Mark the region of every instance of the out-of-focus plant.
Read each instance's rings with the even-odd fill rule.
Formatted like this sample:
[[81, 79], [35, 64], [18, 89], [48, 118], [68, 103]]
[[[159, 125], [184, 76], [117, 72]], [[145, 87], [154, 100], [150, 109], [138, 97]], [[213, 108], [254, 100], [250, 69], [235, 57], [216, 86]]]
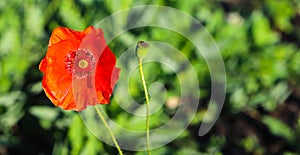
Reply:
[[[91, 25], [95, 24], [105, 17], [119, 10], [142, 4], [166, 5], [183, 11], [201, 21], [218, 44], [224, 60], [227, 73], [227, 100], [219, 120], [211, 131], [203, 137], [198, 137], [197, 132], [207, 108], [205, 104], [210, 95], [210, 82], [209, 71], [203, 58], [195, 59], [195, 50], [192, 44], [182, 36], [173, 32], [153, 27], [139, 28], [129, 31], [112, 41], [109, 45], [118, 57], [130, 46], [129, 42], [142, 38], [166, 42], [172, 45], [182, 52], [190, 61], [196, 70], [201, 88], [201, 99], [198, 112], [188, 129], [173, 142], [163, 147], [152, 150], [152, 154], [232, 154], [236, 151], [240, 154], [296, 154], [300, 151], [297, 145], [299, 141], [299, 100], [300, 52], [299, 48], [300, 38], [300, 2], [296, 0], [232, 1], [187, 1], [183, 0], [177, 1], [134, 1], [128, 0], [120, 2], [86, 0], [68, 1], [55, 0], [51, 1], [42, 1], [30, 0], [26, 1], [10, 0], [0, 1], [0, 128], [0, 153], [20, 154], [20, 152], [31, 154], [43, 153], [64, 154], [111, 154], [115, 153], [113, 148], [103, 143], [87, 130], [77, 114], [70, 112], [63, 112], [56, 108], [48, 107], [53, 105], [47, 100], [41, 90], [41, 75], [38, 71], [38, 62], [42, 57], [46, 49], [47, 42], [52, 30], [60, 25], [79, 30]], [[170, 105], [175, 102], [180, 90], [175, 76], [157, 64], [147, 64], [144, 68], [146, 74], [151, 72], [151, 76], [146, 75], [148, 84], [157, 80], [169, 87], [166, 102]], [[140, 124], [139, 128], [143, 128], [144, 122], [133, 118], [130, 114], [123, 112], [113, 98], [111, 107], [107, 109], [108, 115], [120, 125], [127, 128], [132, 129], [132, 124]], [[167, 121], [172, 114], [172, 110], [166, 108], [151, 117], [152, 123], [149, 127], [156, 127]], [[133, 75], [130, 84], [131, 88], [141, 88], [138, 75]], [[134, 99], [143, 98], [141, 89], [129, 89]], [[128, 154], [143, 154], [143, 152], [128, 152]], [[123, 21], [129, 20], [125, 14]], [[183, 23], [189, 29], [193, 25], [187, 25]], [[38, 143], [42, 136], [43, 141]]]

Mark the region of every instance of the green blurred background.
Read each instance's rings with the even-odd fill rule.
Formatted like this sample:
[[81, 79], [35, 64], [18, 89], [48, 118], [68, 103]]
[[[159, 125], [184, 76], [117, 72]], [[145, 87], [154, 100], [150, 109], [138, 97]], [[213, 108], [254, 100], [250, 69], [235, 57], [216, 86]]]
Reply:
[[[287, 155], [300, 154], [300, 80], [300, 1], [296, 0], [214, 0], [210, 1], [200, 0], [152, 0], [142, 0], [138, 1], [128, 0], [121, 1], [83, 0], [1, 0], [0, 5], [0, 154], [89, 154], [117, 154], [115, 149], [97, 139], [84, 125], [76, 112], [62, 110], [54, 106], [46, 97], [41, 87], [42, 74], [38, 70], [39, 62], [45, 54], [49, 38], [53, 29], [57, 26], [63, 26], [78, 30], [82, 30], [90, 25], [94, 25], [110, 14], [133, 6], [150, 4], [169, 6], [185, 12], [200, 21], [212, 35], [219, 47], [223, 57], [227, 74], [227, 91], [225, 104], [221, 114], [216, 123], [209, 133], [202, 137], [198, 137], [198, 132], [210, 95], [210, 79], [209, 72], [204, 61], [198, 62], [192, 53], [195, 52], [188, 41], [179, 35], [162, 33], [162, 29], [153, 28], [137, 29], [131, 31], [120, 39], [113, 40], [109, 45], [118, 57], [127, 49], [126, 39], [139, 39], [140, 35], [149, 40], [170, 40], [171, 44], [177, 48], [194, 64], [202, 90], [198, 113], [185, 132], [168, 145], [153, 150], [152, 154], [177, 155], [216, 154], [227, 154], [231, 155], [248, 154], [282, 154]], [[174, 79], [176, 75], [164, 73], [159, 65], [151, 65], [151, 72], [158, 72], [147, 78], [149, 83], [158, 80], [167, 85], [168, 95], [166, 102], [176, 102], [176, 96], [180, 88]], [[116, 103], [112, 102], [109, 114], [120, 124], [130, 124], [130, 115], [124, 112]], [[143, 102], [143, 92], [136, 89], [131, 91], [132, 96], [137, 100]], [[158, 125], [162, 123], [171, 116], [170, 112], [156, 114], [163, 120], [151, 123]], [[142, 88], [138, 79], [130, 85]], [[125, 151], [125, 154], [146, 154], [143, 152]]]

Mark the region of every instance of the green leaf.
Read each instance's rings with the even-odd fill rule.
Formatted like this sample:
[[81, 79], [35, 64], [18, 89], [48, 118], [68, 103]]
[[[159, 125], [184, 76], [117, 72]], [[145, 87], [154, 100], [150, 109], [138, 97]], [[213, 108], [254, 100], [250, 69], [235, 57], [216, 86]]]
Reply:
[[62, 2], [59, 9], [60, 16], [61, 16], [63, 21], [65, 22], [66, 26], [67, 26], [73, 29], [78, 30], [83, 30], [86, 26], [85, 21], [81, 16], [79, 8], [78, 8], [74, 2], [75, 1], [62, 1]]
[[84, 144], [84, 147], [81, 153], [81, 154], [85, 155], [83, 154], [92, 155], [96, 155], [99, 154], [104, 155], [108, 154], [104, 152], [104, 147], [103, 149], [102, 141], [100, 140], [93, 134], [89, 131], [86, 131], [87, 137], [87, 141], [85, 146]]
[[253, 21], [252, 30], [252, 34], [254, 41], [255, 45], [260, 46], [264, 46], [276, 43], [278, 40], [279, 42], [279, 35], [270, 28], [270, 25], [269, 20], [260, 12], [256, 11], [252, 13], [252, 23]]
[[293, 1], [287, 0], [266, 0], [266, 8], [267, 8], [275, 23], [279, 28], [279, 29], [284, 31], [286, 32], [290, 32], [293, 30], [293, 26], [291, 22], [292, 16], [293, 18], [296, 14], [296, 11]]
[[267, 125], [267, 126], [272, 134], [285, 138], [290, 142], [293, 140], [294, 136], [293, 136], [294, 131], [286, 124], [282, 121], [276, 118], [269, 116], [265, 116], [262, 118], [262, 122]]
[[68, 138], [69, 138], [72, 149], [71, 155], [75, 155], [79, 154], [84, 145], [85, 131], [86, 133], [85, 126], [83, 124], [81, 119], [79, 115], [75, 114], [73, 117], [71, 125], [68, 132]]
[[286, 151], [286, 152], [283, 153], [283, 155], [298, 155], [298, 153]]
[[175, 155], [198, 155], [201, 153], [196, 150], [196, 147], [186, 147], [188, 148], [185, 147], [181, 149], [177, 152], [176, 153]]
[[40, 119], [46, 119], [44, 120], [54, 121], [58, 115], [58, 113], [59, 111], [55, 108], [43, 106], [35, 106], [31, 108], [30, 108], [29, 112], [33, 115]]

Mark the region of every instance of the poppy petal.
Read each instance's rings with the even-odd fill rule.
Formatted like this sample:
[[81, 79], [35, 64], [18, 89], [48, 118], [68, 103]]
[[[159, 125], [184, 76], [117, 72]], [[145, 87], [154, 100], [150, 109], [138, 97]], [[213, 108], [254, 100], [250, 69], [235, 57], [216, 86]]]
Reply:
[[[109, 103], [112, 92], [113, 87], [119, 76], [119, 70], [121, 69], [115, 68], [116, 60], [115, 56], [112, 51], [108, 47], [104, 38], [104, 35], [101, 29], [97, 29], [95, 28], [91, 30], [89, 34], [84, 38], [80, 47], [83, 48], [88, 48], [94, 53], [96, 53], [96, 57], [94, 58], [98, 59], [95, 75], [96, 83], [95, 82], [98, 98], [98, 100], [102, 103]], [[114, 74], [113, 75], [113, 70], [116, 70]]]
[[56, 44], [62, 41], [68, 40], [72, 42], [76, 41], [81, 42], [81, 41], [86, 35], [87, 34], [93, 29], [93, 26], [91, 26], [82, 31], [75, 31], [71, 29], [62, 27], [58, 27], [54, 29], [50, 38], [48, 46], [53, 46], [51, 45]]

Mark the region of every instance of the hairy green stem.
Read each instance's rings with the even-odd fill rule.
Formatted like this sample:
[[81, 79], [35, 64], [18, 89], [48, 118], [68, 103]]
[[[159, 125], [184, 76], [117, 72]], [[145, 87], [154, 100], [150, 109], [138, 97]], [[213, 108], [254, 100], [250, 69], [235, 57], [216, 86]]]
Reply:
[[150, 155], [150, 141], [149, 138], [150, 140], [149, 136], [150, 138], [149, 131], [149, 98], [146, 84], [144, 76], [142, 62], [142, 58], [139, 58], [139, 68], [141, 79], [142, 81], [145, 94], [146, 102], [146, 136], [147, 150], [147, 154]]
[[93, 106], [95, 107], [97, 113], [104, 124], [104, 125], [108, 131], [112, 139], [114, 144], [115, 144], [115, 146], [117, 149], [119, 153], [119, 155], [123, 155], [123, 154], [119, 145], [113, 133], [104, 117], [101, 113], [98, 107], [96, 106], [98, 105]]

